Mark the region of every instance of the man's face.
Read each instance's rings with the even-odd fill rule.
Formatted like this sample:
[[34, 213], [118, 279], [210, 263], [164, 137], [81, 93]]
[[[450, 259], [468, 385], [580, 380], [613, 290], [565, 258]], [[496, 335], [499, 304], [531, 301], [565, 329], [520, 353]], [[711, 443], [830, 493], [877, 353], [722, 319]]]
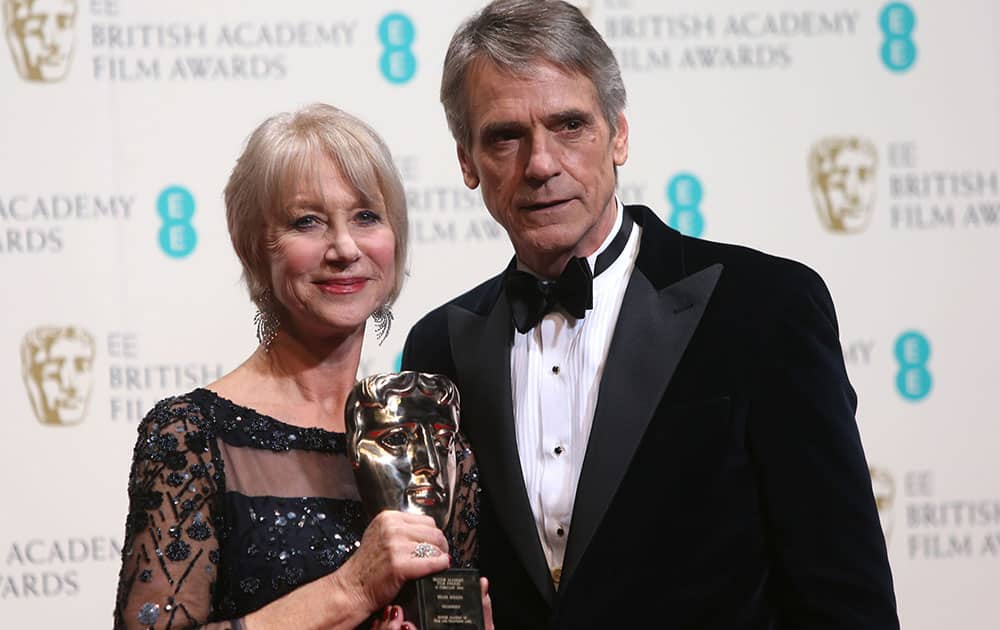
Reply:
[[356, 474], [360, 492], [367, 508], [374, 513], [387, 508], [431, 516], [442, 529], [447, 523], [451, 508], [456, 469], [454, 436], [457, 429], [456, 412], [453, 407], [438, 405], [431, 397], [416, 395], [393, 395], [385, 407], [363, 407], [357, 420], [360, 425], [360, 439], [357, 445], [359, 464]]
[[875, 174], [875, 158], [864, 151], [856, 148], [844, 147], [837, 149], [820, 174], [821, 179], [819, 183], [826, 199], [826, 208], [831, 224], [837, 229], [852, 231], [860, 230], [866, 225], [870, 214], [870, 206], [874, 194]]
[[5, 14], [8, 18], [7, 31], [8, 42], [14, 55], [19, 70], [25, 79], [41, 81], [51, 81], [60, 79], [65, 75], [73, 48], [74, 26], [76, 14], [76, 0], [5, 0]]
[[524, 77], [505, 73], [491, 63], [482, 61], [472, 64], [466, 84], [470, 138], [469, 147], [458, 146], [458, 154], [465, 183], [470, 188], [482, 187], [483, 200], [492, 217], [505, 228], [520, 259], [539, 275], [557, 276], [571, 256], [586, 256], [597, 250], [614, 223], [615, 167], [626, 163], [629, 132], [624, 114], [617, 115], [617, 130], [612, 136], [591, 81], [581, 74], [569, 73], [541, 60]]
[[53, 341], [47, 352], [42, 348], [38, 351], [30, 368], [30, 376], [37, 388], [29, 387], [29, 392], [34, 389], [36, 410], [43, 422], [54, 424], [74, 424], [82, 421], [91, 389], [93, 349], [87, 341], [81, 338], [61, 336]]

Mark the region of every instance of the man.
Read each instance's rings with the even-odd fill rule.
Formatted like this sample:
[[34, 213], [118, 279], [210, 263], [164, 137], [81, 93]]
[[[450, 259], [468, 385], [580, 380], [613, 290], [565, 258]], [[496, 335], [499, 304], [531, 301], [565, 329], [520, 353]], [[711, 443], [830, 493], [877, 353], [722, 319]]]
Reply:
[[891, 578], [868, 471], [854, 419], [856, 398], [845, 373], [833, 305], [821, 278], [802, 265], [743, 248], [683, 237], [642, 206], [621, 207], [614, 194], [616, 169], [627, 159], [628, 140], [625, 95], [616, 61], [604, 41], [577, 9], [564, 2], [494, 1], [455, 33], [445, 60], [442, 97], [466, 185], [480, 188], [489, 213], [506, 229], [517, 255], [507, 270], [427, 315], [410, 331], [402, 366], [450, 375], [463, 395], [462, 425], [479, 463], [482, 497], [480, 569], [490, 582], [497, 629], [654, 627], [732, 630], [766, 628], [898, 628]]
[[877, 163], [877, 154], [875, 148], [869, 141], [858, 138], [826, 138], [815, 144], [808, 159], [812, 190], [817, 209], [825, 227], [833, 232], [848, 233], [863, 231], [871, 220], [875, 191], [875, 178]]
[[71, 425], [83, 422], [92, 388], [95, 345], [93, 337], [85, 330], [74, 327], [43, 326], [32, 330], [24, 336], [21, 347], [22, 374], [32, 406], [40, 423], [48, 425]]
[[374, 514], [386, 508], [431, 516], [441, 530], [446, 527], [454, 496], [456, 461], [454, 437], [458, 427], [459, 395], [453, 383], [442, 376], [411, 372], [375, 374], [365, 378], [354, 386], [346, 404], [347, 454], [359, 485], [359, 492], [367, 510]]
[[6, 38], [19, 74], [26, 80], [42, 82], [58, 81], [65, 77], [72, 54], [75, 22], [77, 10], [76, 0], [3, 0], [3, 7]]

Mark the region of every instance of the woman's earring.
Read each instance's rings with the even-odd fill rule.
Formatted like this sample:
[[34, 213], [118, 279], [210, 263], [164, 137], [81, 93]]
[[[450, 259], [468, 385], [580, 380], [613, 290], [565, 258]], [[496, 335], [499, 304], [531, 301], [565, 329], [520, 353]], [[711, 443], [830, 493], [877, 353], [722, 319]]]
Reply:
[[388, 335], [390, 330], [393, 318], [393, 313], [388, 305], [383, 305], [376, 309], [371, 315], [375, 328], [375, 334], [380, 346]]
[[270, 307], [271, 305], [271, 295], [269, 289], [261, 297], [259, 301], [260, 305], [254, 317], [254, 322], [256, 329], [257, 340], [263, 348], [265, 352], [269, 351], [269, 348], [275, 337], [279, 326], [279, 320]]

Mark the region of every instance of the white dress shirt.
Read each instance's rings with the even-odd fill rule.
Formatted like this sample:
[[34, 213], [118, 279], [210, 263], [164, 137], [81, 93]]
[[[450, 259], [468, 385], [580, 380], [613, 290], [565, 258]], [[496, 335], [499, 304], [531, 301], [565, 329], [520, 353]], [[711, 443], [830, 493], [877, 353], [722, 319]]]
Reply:
[[[534, 514], [538, 533], [547, 562], [557, 588], [569, 533], [576, 491], [595, 411], [600, 383], [612, 336], [628, 282], [638, 253], [641, 227], [635, 223], [623, 252], [593, 282], [593, 306], [580, 321], [559, 308], [546, 315], [538, 325], [523, 335], [515, 330], [510, 362], [516, 439], [527, 494]], [[616, 222], [601, 247], [587, 259], [593, 271], [597, 256], [607, 248], [619, 231], [623, 217], [623, 208], [616, 197]], [[519, 261], [519, 269], [532, 272]]]

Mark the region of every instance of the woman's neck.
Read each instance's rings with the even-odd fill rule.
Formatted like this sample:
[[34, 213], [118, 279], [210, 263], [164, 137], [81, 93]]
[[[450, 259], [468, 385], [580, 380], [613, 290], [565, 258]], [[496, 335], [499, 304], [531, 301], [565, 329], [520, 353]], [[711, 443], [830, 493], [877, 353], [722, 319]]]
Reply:
[[296, 426], [322, 428], [333, 431], [344, 431], [344, 408], [347, 397], [356, 380], [361, 354], [364, 328], [346, 337], [303, 340], [289, 331], [280, 331], [266, 351], [260, 346], [241, 366], [208, 387], [237, 403]]

